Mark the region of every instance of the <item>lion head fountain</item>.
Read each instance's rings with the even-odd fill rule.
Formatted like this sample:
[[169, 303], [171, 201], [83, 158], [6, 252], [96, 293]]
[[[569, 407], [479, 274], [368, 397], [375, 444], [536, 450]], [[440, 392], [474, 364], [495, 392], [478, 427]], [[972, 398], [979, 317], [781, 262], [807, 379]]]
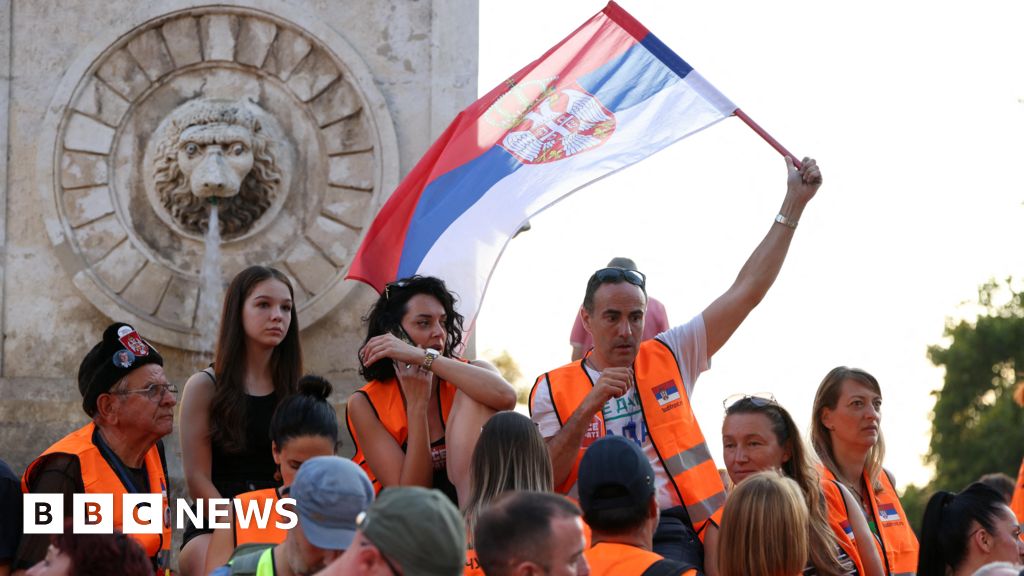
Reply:
[[267, 117], [253, 102], [204, 98], [189, 101], [175, 109], [161, 124], [155, 136], [155, 152], [152, 163], [153, 184], [160, 201], [175, 222], [186, 231], [202, 235], [207, 228], [210, 202], [215, 200], [218, 205], [221, 234], [227, 239], [245, 234], [272, 204], [281, 182], [281, 173], [275, 159], [273, 143], [261, 118]]

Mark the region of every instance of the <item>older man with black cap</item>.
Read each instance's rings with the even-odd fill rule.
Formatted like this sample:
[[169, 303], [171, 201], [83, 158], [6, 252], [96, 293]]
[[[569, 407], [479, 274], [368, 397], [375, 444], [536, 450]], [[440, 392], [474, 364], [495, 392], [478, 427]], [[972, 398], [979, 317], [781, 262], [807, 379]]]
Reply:
[[648, 459], [634, 442], [619, 436], [607, 436], [595, 442], [583, 456], [579, 468], [578, 487], [581, 506], [585, 520], [592, 530], [592, 547], [583, 553], [589, 564], [592, 576], [692, 576], [698, 573], [694, 566], [664, 558], [653, 551], [653, 537], [659, 521], [659, 509], [656, 499], [654, 471]]
[[216, 570], [209, 576], [308, 576], [339, 556], [354, 543], [357, 520], [374, 500], [374, 488], [364, 471], [352, 461], [335, 456], [322, 456], [306, 460], [301, 466], [289, 490], [289, 496], [294, 499], [298, 518], [297, 525], [289, 530], [284, 542], [268, 549], [240, 556], [232, 560], [229, 565]]
[[[64, 495], [64, 513], [69, 518], [73, 511], [73, 494], [113, 494], [113, 528], [120, 531], [122, 527], [122, 498], [127, 494], [161, 494], [163, 504], [158, 517], [163, 526], [159, 534], [131, 534], [145, 550], [159, 573], [169, 570], [171, 532], [167, 493], [167, 473], [161, 438], [172, 432], [176, 389], [165, 377], [162, 355], [129, 325], [116, 322], [107, 327], [100, 342], [91, 349], [81, 363], [78, 375], [78, 386], [83, 398], [83, 408], [93, 421], [58, 441], [28, 466], [22, 479], [22, 489], [27, 493], [56, 493]], [[22, 540], [15, 563], [15, 570], [27, 569], [45, 557], [50, 538], [45, 534], [27, 534]]]

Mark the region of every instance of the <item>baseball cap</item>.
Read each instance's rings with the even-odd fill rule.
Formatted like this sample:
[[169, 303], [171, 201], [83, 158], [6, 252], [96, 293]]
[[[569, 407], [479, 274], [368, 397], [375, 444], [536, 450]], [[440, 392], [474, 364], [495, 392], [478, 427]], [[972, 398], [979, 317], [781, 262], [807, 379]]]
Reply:
[[649, 502], [655, 491], [655, 475], [648, 458], [635, 443], [621, 436], [606, 436], [593, 443], [585, 452], [578, 470], [578, 494], [583, 512], [636, 506]]
[[300, 467], [289, 489], [289, 496], [295, 499], [295, 505], [303, 532], [310, 543], [319, 548], [330, 550], [344, 550], [348, 548], [355, 534], [357, 517], [364, 512], [374, 499], [373, 486], [363, 470], [350, 460], [335, 456], [322, 456], [307, 460]]
[[398, 564], [406, 576], [459, 576], [463, 574], [466, 558], [466, 539], [464, 523], [458, 511], [448, 498], [438, 490], [419, 487], [393, 487], [383, 490], [361, 520], [359, 528], [362, 533], [384, 556]]

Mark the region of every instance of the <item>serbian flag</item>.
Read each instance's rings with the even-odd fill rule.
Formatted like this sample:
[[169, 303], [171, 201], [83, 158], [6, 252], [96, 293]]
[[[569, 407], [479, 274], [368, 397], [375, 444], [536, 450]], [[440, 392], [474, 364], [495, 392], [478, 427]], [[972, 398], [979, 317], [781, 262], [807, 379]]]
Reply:
[[386, 283], [415, 273], [442, 278], [459, 298], [459, 309], [471, 327], [492, 271], [506, 244], [528, 219], [580, 188], [636, 162], [735, 113], [737, 107], [623, 9], [612, 2], [556, 46], [460, 113], [393, 193], [368, 230], [346, 277], [366, 282], [382, 293]]

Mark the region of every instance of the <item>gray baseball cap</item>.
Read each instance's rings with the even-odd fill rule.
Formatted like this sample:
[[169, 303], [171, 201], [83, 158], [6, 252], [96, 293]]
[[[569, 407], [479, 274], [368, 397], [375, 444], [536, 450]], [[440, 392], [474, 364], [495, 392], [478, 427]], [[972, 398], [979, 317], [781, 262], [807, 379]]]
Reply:
[[355, 534], [357, 517], [366, 510], [374, 500], [374, 489], [366, 474], [360, 467], [350, 460], [335, 456], [321, 456], [305, 461], [299, 469], [289, 490], [289, 496], [295, 499], [300, 524], [308, 542], [319, 548], [329, 550], [344, 550], [349, 547]]

